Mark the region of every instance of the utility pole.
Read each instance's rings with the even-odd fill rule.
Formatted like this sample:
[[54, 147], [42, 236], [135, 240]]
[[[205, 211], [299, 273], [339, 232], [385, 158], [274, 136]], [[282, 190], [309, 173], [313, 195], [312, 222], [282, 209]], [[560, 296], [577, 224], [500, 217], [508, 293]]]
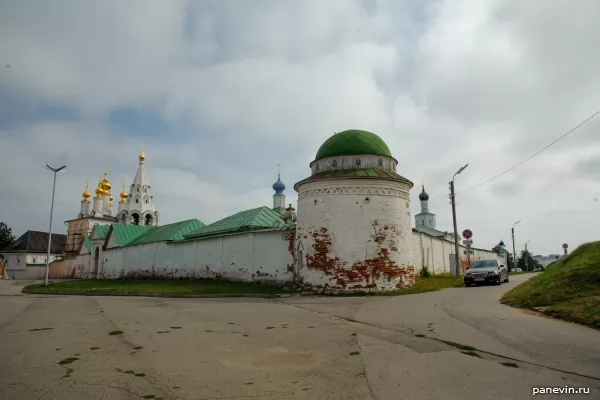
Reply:
[[525, 244], [525, 250], [524, 254], [525, 260], [525, 271], [529, 271], [528, 266], [528, 261], [529, 257], [528, 250], [527, 246], [530, 241], [527, 241]]
[[513, 272], [516, 272], [517, 266], [517, 256], [516, 252], [515, 243], [514, 229], [515, 225], [521, 222], [520, 220], [513, 224], [512, 231], [513, 252]]
[[455, 198], [454, 185], [454, 179], [450, 182], [451, 204], [452, 208], [453, 224], [454, 231], [455, 259], [455, 267], [452, 276], [459, 277], [459, 251], [458, 236], [456, 216]]

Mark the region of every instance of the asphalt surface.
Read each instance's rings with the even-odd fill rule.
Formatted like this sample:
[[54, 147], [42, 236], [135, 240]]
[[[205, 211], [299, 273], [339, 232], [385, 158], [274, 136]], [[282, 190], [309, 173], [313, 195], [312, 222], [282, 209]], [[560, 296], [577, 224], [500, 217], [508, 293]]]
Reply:
[[[586, 328], [529, 314], [500, 305], [497, 300], [503, 292], [526, 277], [520, 276], [501, 287], [462, 288], [426, 294], [384, 298], [292, 298], [276, 300], [256, 299], [184, 299], [21, 295], [19, 282], [0, 281], [0, 399], [141, 399], [316, 399], [522, 399], [531, 397], [535, 387], [590, 388], [593, 393], [581, 398], [599, 398], [600, 378], [600, 332]], [[436, 339], [453, 341], [483, 350], [470, 353]], [[580, 397], [575, 395], [539, 394], [535, 398], [558, 399]], [[514, 362], [519, 368], [504, 366], [501, 362]]]

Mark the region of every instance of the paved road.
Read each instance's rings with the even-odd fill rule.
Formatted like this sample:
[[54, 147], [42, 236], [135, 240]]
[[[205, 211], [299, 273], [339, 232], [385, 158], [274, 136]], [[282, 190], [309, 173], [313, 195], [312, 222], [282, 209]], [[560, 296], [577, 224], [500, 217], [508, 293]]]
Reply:
[[[22, 296], [14, 282], [0, 281], [0, 399], [133, 399], [148, 398], [204, 400], [213, 399], [261, 400], [288, 399], [445, 399], [522, 399], [531, 396], [533, 386], [578, 386], [600, 388], [600, 381], [519, 362], [519, 368], [503, 367], [504, 358], [481, 353], [482, 358], [466, 355], [456, 348], [435, 340], [414, 336], [420, 332], [523, 360], [527, 357], [533, 362], [557, 363], [567, 368], [581, 363], [584, 372], [596, 365], [599, 333], [573, 325], [532, 316], [497, 305], [497, 297], [509, 286], [460, 289], [422, 295], [387, 298], [291, 298], [283, 300], [237, 299], [213, 300], [111, 297]], [[519, 331], [515, 323], [525, 327], [525, 338], [537, 326], [552, 331], [514, 346], [509, 333]], [[562, 334], [573, 335], [579, 341], [568, 363], [560, 358], [571, 353], [558, 347], [568, 341]], [[464, 312], [460, 298], [476, 305]], [[575, 397], [556, 395], [535, 397], [557, 399]], [[462, 313], [462, 323], [448, 313]], [[491, 330], [503, 340], [491, 339]], [[523, 349], [537, 342], [526, 355]], [[514, 327], [496, 330], [505, 323]], [[498, 310], [507, 314], [496, 319]], [[110, 336], [116, 330], [124, 333]]]
[[526, 274], [513, 276], [510, 283], [499, 286], [464, 287], [417, 295], [374, 299], [362, 303], [350, 311], [344, 299], [335, 299], [322, 304], [320, 299], [303, 300], [295, 299], [288, 301], [304, 308], [324, 312], [391, 329], [413, 332], [469, 345], [488, 352], [557, 369], [600, 379], [600, 332], [586, 327], [528, 313], [500, 304], [498, 300], [503, 293], [533, 276]]

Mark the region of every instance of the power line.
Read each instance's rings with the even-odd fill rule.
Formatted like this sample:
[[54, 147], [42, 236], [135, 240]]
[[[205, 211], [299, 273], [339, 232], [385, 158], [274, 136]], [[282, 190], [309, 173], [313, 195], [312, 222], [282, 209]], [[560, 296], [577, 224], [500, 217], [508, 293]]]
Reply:
[[456, 194], [464, 193], [482, 186], [502, 176], [520, 166], [541, 153], [567, 136], [592, 119], [600, 113], [600, 109], [593, 114], [563, 135], [540, 150], [534, 154], [517, 164], [505, 171], [481, 183], [470, 188], [457, 193]]

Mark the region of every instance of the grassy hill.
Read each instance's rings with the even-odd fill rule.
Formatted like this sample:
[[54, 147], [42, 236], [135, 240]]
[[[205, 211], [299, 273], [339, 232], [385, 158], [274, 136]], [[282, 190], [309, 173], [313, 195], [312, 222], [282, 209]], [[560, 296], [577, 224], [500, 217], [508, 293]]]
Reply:
[[519, 308], [535, 309], [551, 316], [600, 329], [600, 241], [582, 245], [568, 256], [549, 265], [546, 271], [532, 278], [511, 290], [504, 295], [501, 301], [504, 304]]

